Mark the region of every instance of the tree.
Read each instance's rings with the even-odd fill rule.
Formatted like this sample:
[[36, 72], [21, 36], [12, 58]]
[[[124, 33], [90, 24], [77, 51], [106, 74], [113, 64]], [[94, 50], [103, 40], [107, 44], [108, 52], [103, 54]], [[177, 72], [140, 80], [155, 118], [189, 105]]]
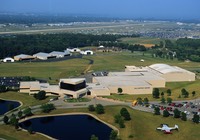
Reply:
[[115, 123], [119, 123], [119, 122], [122, 118], [123, 117], [119, 114], [118, 114], [114, 116]]
[[166, 101], [164, 97], [161, 98], [161, 103], [164, 104], [165, 104]]
[[125, 128], [124, 120], [122, 119], [120, 119], [118, 124], [119, 124], [120, 129], [121, 128]]
[[53, 110], [55, 109], [55, 108], [54, 104], [44, 104], [43, 106], [42, 104], [40, 108], [42, 109], [42, 112], [47, 113], [48, 113]]
[[164, 92], [161, 92], [161, 96], [163, 97], [164, 96]]
[[7, 90], [7, 89], [5, 85], [0, 85], [0, 93], [8, 91]]
[[144, 104], [148, 104], [149, 102], [148, 98], [144, 98], [144, 102], [143, 100]]
[[154, 88], [153, 92], [152, 95], [153, 93], [153, 98], [159, 98], [160, 93], [158, 88]]
[[124, 121], [121, 115], [119, 114], [118, 114], [114, 116], [115, 123], [118, 123], [120, 128], [125, 128]]
[[186, 113], [182, 112], [181, 115], [181, 120], [186, 121], [187, 121], [187, 117]]
[[172, 98], [167, 98], [167, 103], [172, 103]]
[[184, 98], [188, 98], [189, 96], [189, 92], [187, 90], [184, 97]]
[[183, 88], [181, 91], [181, 93], [184, 98], [188, 98], [189, 96], [189, 92]]
[[128, 120], [126, 121], [131, 120], [130, 114], [126, 108], [122, 108], [120, 111], [121, 116], [123, 116], [125, 121], [126, 120]]
[[20, 110], [17, 115], [18, 115], [19, 120], [22, 116], [23, 114], [24, 113]]
[[96, 110], [95, 108], [97, 114], [104, 114], [105, 113], [104, 108], [101, 104], [97, 104], [96, 106]]
[[33, 115], [31, 111], [31, 108], [27, 108], [23, 110], [23, 114], [26, 116], [30, 116]]
[[165, 109], [163, 112], [163, 117], [169, 117], [170, 113]]
[[94, 105], [89, 105], [88, 108], [88, 110], [92, 112], [96, 110], [95, 109]]
[[109, 137], [110, 140], [117, 140], [117, 138], [118, 132], [116, 130], [112, 130]]
[[199, 115], [195, 114], [194, 113], [192, 120], [193, 122], [198, 124], [200, 119]]
[[99, 140], [98, 137], [97, 137], [94, 135], [92, 135], [90, 139], [91, 140]]
[[180, 118], [180, 112], [177, 108], [173, 111], [174, 113], [174, 118]]
[[35, 93], [35, 98], [39, 100], [44, 100], [46, 97], [46, 92], [42, 90], [43, 91], [39, 91], [36, 95]]
[[155, 107], [154, 110], [154, 114], [156, 115], [160, 115], [160, 108], [159, 107]]
[[9, 123], [14, 126], [19, 123], [18, 122], [18, 121], [15, 115], [13, 114], [12, 113], [10, 120], [10, 122]]
[[193, 98], [195, 96], [196, 92], [194, 91], [192, 92]]
[[123, 91], [122, 88], [118, 88], [118, 92], [120, 95]]
[[138, 97], [137, 100], [138, 104], [141, 105], [143, 104], [142, 99], [143, 98]]
[[8, 124], [9, 119], [8, 116], [5, 115], [3, 119], [3, 122], [6, 124]]
[[171, 89], [168, 89], [167, 91], [167, 95], [170, 96], [171, 96]]

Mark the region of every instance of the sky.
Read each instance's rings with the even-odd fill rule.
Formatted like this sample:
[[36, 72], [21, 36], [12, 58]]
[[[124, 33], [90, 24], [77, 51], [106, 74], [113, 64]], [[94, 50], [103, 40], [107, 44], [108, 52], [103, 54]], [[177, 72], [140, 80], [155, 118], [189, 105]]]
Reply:
[[200, 0], [0, 0], [0, 12], [6, 12], [29, 13], [37, 13], [60, 14], [73, 14], [92, 15], [110, 17], [138, 18], [146, 18], [181, 19], [200, 19]]

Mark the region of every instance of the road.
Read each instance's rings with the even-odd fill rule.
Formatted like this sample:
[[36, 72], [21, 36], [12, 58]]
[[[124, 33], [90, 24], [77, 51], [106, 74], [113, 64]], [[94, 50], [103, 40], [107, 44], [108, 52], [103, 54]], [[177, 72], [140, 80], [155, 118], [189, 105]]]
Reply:
[[[88, 102], [83, 102], [69, 103], [62, 100], [64, 99], [60, 99], [55, 101], [48, 102], [51, 103], [52, 103], [57, 107], [55, 108], [61, 109], [78, 108], [86, 108], [90, 105], [102, 104], [103, 106], [120, 105], [128, 106], [133, 109], [141, 111], [146, 112], [154, 113], [154, 109], [152, 108], [141, 106], [140, 105], [132, 106], [132, 103], [130, 102], [126, 102], [110, 99], [99, 97], [95, 97], [97, 98], [90, 98], [92, 99]], [[186, 107], [179, 108], [177, 107], [178, 109], [182, 111], [187, 111], [185, 110], [192, 112], [192, 110], [194, 111], [200, 109], [200, 97], [199, 99], [191, 100], [186, 102], [191, 102], [198, 103], [198, 107], [197, 109], [185, 108]], [[41, 105], [39, 105], [30, 107], [32, 109], [32, 113], [36, 112], [41, 111], [40, 106]], [[164, 105], [159, 102], [150, 102], [150, 104], [153, 104], [161, 106], [166, 106], [167, 108], [167, 104]], [[17, 112], [20, 110], [18, 110], [5, 115], [10, 116], [13, 114], [16, 114], [17, 116]], [[188, 116], [187, 114], [187, 118], [191, 120], [193, 116], [193, 115], [191, 112]], [[2, 124], [3, 116], [0, 116], [0, 124]], [[175, 103], [181, 103], [186, 101], [178, 101]], [[171, 112], [170, 112], [170, 113], [174, 114]], [[162, 115], [162, 110], [161, 113]]]

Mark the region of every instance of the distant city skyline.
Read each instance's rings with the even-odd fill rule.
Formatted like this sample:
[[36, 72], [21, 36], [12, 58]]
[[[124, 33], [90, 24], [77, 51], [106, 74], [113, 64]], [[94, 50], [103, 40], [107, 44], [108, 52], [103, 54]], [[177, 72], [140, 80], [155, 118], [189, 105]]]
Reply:
[[5, 12], [28, 13], [37, 13], [60, 14], [74, 14], [91, 15], [95, 15], [107, 17], [132, 18], [144, 18], [167, 19], [200, 19], [200, 10], [199, 6], [200, 4], [200, 0], [164, 0], [166, 1], [158, 0], [0, 0], [0, 12]]

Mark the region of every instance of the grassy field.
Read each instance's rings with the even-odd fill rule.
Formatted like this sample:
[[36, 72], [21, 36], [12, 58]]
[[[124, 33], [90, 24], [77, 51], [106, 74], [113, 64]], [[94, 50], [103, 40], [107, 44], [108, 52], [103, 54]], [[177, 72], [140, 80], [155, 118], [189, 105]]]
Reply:
[[[0, 76], [31, 76], [39, 78], [47, 79], [51, 83], [57, 84], [59, 78], [75, 77], [81, 75], [88, 67], [89, 60], [84, 59], [73, 59], [69, 60], [57, 62], [37, 63], [0, 63]], [[94, 61], [89, 70], [87, 71], [100, 71], [104, 70], [109, 71], [124, 71], [124, 65], [146, 66], [157, 63], [165, 63], [171, 65], [175, 65], [186, 69], [195, 71], [200, 69], [200, 63], [192, 62], [186, 62], [174, 60], [170, 60], [159, 58], [152, 58], [151, 54], [147, 53], [143, 53], [137, 52], [132, 53], [128, 52], [116, 52], [114, 53], [103, 53], [91, 56], [84, 56], [84, 58], [90, 59]], [[191, 93], [194, 89], [197, 93], [196, 97], [199, 97], [200, 89], [199, 85], [200, 81], [198, 80], [194, 82], [167, 83], [167, 84], [165, 89], [161, 90], [165, 92], [168, 88], [172, 90], [172, 98], [176, 100], [180, 92], [183, 87]], [[116, 96], [110, 96], [110, 98], [118, 98], [124, 100], [131, 100], [137, 98], [138, 96], [125, 95], [120, 97]], [[152, 95], [140, 95], [140, 97], [148, 97], [152, 101]], [[139, 61], [144, 58], [144, 62]], [[51, 80], [48, 78], [51, 77]]]
[[164, 41], [164, 39], [156, 38], [151, 38], [143, 37], [140, 37], [136, 38], [124, 38], [120, 39], [121, 42], [129, 44], [134, 44], [132, 45], [136, 44], [140, 44], [145, 46], [146, 47], [150, 47], [156, 45], [154, 44], [158, 44], [161, 42], [159, 41]]
[[4, 63], [0, 64], [0, 76], [32, 76], [38, 78], [43, 78], [48, 80], [51, 76], [52, 82], [54, 82], [60, 78], [61, 78], [80, 75], [81, 72], [83, 72], [89, 62], [87, 61], [89, 60], [81, 59], [73, 59], [64, 61], [56, 62], [42, 62], [32, 63], [28, 62], [20, 63]]
[[[57, 62], [46, 62], [28, 63], [30, 62], [24, 63], [1, 63], [0, 66], [0, 76], [30, 76], [38, 78], [43, 78], [48, 80], [50, 76], [53, 82], [54, 80], [54, 82], [60, 78], [73, 77], [79, 76], [88, 66], [89, 61], [85, 59], [71, 59], [69, 60]], [[147, 53], [142, 53], [136, 52], [132, 53], [126, 52], [120, 52], [116, 53], [102, 53], [97, 55], [89, 56], [85, 56], [84, 58], [90, 59], [94, 60], [94, 64], [92, 65], [91, 70], [97, 71], [99, 70], [120, 71], [124, 71], [124, 66], [126, 65], [147, 66], [156, 63], [165, 63], [171, 65], [175, 65], [179, 66], [183, 68], [190, 69], [192, 70], [199, 69], [200, 65], [200, 63], [190, 62], [189, 63], [175, 60], [172, 61], [170, 60], [158, 58], [152, 58], [151, 54]], [[144, 62], [139, 61], [144, 58]]]
[[5, 93], [0, 93], [0, 98], [10, 100], [17, 100], [22, 102], [23, 103], [23, 107], [22, 105], [23, 109], [24, 107], [38, 105], [46, 103], [49, 101], [50, 97], [48, 97], [44, 100], [36, 100], [33, 96], [29, 96], [31, 95], [25, 93], [11, 92], [7, 92]]
[[[117, 124], [114, 123], [114, 118], [113, 116], [118, 113], [122, 107], [123, 106], [109, 106], [104, 108], [106, 113], [102, 115], [97, 115], [96, 113], [92, 113], [102, 120], [115, 126], [120, 130], [120, 138], [123, 140], [147, 140], [151, 139], [166, 140], [176, 139], [177, 140], [187, 140], [189, 139], [194, 140], [198, 140], [200, 136], [199, 129], [200, 131], [200, 125], [194, 124], [190, 121], [185, 122], [178, 119], [175, 119], [171, 117], [165, 118], [161, 116], [154, 116], [153, 114], [149, 113], [142, 112], [128, 108], [129, 113], [130, 112], [132, 120], [127, 122], [125, 122], [126, 127], [121, 129], [119, 128]], [[30, 140], [36, 138], [39, 140], [43, 140], [47, 139], [43, 137], [38, 135], [29, 135], [28, 133], [14, 130], [15, 129], [8, 126], [2, 125], [0, 127], [0, 137], [3, 133], [3, 135], [11, 136], [15, 138], [16, 139], [22, 139], [26, 140], [26, 139]], [[168, 125], [170, 126], [174, 126], [175, 124], [179, 125], [180, 130], [178, 131], [173, 131], [173, 135], [166, 135], [162, 132], [154, 130], [162, 123], [170, 124]], [[51, 114], [69, 113], [72, 112], [88, 112], [88, 110], [86, 109], [61, 109], [59, 110], [55, 110], [50, 113]], [[131, 134], [134, 138], [128, 138]], [[41, 113], [37, 114], [41, 116]]]

